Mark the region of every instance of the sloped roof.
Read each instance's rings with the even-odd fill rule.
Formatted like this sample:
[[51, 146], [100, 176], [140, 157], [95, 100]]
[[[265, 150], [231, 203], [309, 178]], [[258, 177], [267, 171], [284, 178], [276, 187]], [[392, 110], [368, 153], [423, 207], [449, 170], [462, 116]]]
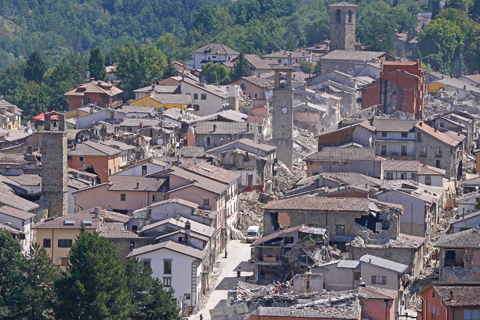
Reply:
[[382, 299], [394, 299], [398, 298], [398, 293], [397, 291], [384, 288], [380, 288], [371, 286], [367, 286], [363, 287], [359, 286], [358, 289], [359, 293], [359, 297], [363, 298], [364, 299], [373, 299], [377, 300]]
[[112, 84], [101, 81], [93, 81], [85, 83], [79, 85], [74, 89], [64, 94], [70, 96], [83, 96], [87, 93], [93, 93], [106, 94], [109, 96], [115, 96], [123, 92], [122, 90], [112, 85]]
[[241, 177], [238, 173], [219, 167], [207, 162], [203, 162], [205, 163], [200, 163], [196, 165], [189, 166], [186, 170], [194, 172], [198, 174], [215, 180], [226, 184], [230, 184], [237, 180]]
[[212, 85], [208, 85], [202, 86], [199, 82], [189, 78], [186, 77], [180, 81], [193, 86], [196, 88], [206, 92], [210, 93], [223, 99], [225, 99], [229, 97], [229, 93], [218, 87]]
[[270, 70], [272, 69], [271, 65], [274, 64], [278, 64], [278, 62], [270, 59], [263, 59], [259, 56], [255, 54], [244, 54], [245, 58], [255, 69], [260, 70]]
[[35, 217], [35, 215], [29, 212], [19, 209], [6, 205], [0, 207], [0, 214], [8, 215], [9, 216], [22, 220], [26, 220]]
[[110, 187], [109, 187], [108, 191], [136, 191], [143, 192], [147, 191], [152, 192], [159, 192], [163, 190], [162, 186], [165, 183], [166, 179], [141, 176], [131, 176], [115, 175], [111, 175], [108, 183]]
[[145, 246], [138, 248], [136, 248], [128, 254], [127, 258], [129, 258], [160, 250], [165, 249], [182, 254], [201, 260], [205, 256], [205, 252], [196, 248], [182, 244], [170, 240], [168, 241], [159, 243]]
[[366, 254], [360, 258], [360, 262], [365, 263], [371, 264], [376, 266], [394, 271], [398, 273], [402, 273], [406, 271], [408, 267], [408, 266], [403, 264], [371, 255], [367, 254]]
[[336, 3], [328, 5], [330, 6], [328, 7], [358, 7], [357, 5], [349, 3], [343, 1], [343, 2]]
[[[186, 186], [187, 187], [194, 186], [211, 192], [217, 194], [222, 194], [228, 187], [228, 185], [219, 182], [212, 179], [178, 167], [173, 167], [168, 169], [171, 173], [168, 174], [179, 177], [192, 183]], [[174, 192], [179, 189], [184, 187], [179, 188], [170, 190], [169, 192]]]
[[193, 220], [190, 220], [184, 217], [177, 218], [170, 218], [166, 219], [144, 226], [141, 232], [144, 232], [166, 224], [175, 225], [181, 229], [185, 229], [185, 224], [187, 221], [190, 222], [191, 227], [191, 231], [208, 237], [212, 237], [215, 233], [215, 228], [209, 226], [198, 222]]
[[230, 122], [208, 121], [203, 121], [197, 123], [195, 131], [197, 135], [198, 134], [254, 134], [258, 132], [258, 123], [248, 123]]
[[420, 123], [415, 125], [415, 129], [416, 128], [433, 137], [451, 146], [457, 146], [457, 145], [462, 142], [458, 140], [450, 137], [447, 135], [431, 127], [424, 123], [420, 122]]
[[[38, 224], [33, 227], [33, 229], [78, 229], [81, 227], [82, 221], [87, 220], [91, 220], [93, 224], [89, 225], [85, 225], [85, 229], [96, 229], [101, 222], [99, 218], [101, 217], [111, 222], [115, 222], [124, 223], [130, 221], [130, 217], [119, 213], [113, 212], [103, 209], [99, 207], [96, 207], [70, 214], [54, 218], [46, 219], [45, 221]], [[69, 224], [65, 225], [65, 220], [71, 220], [75, 221], [74, 224]], [[95, 217], [95, 209], [97, 208], [99, 212], [97, 217]]]
[[388, 132], [408, 132], [413, 131], [413, 129], [415, 125], [415, 120], [410, 120], [390, 119], [374, 118], [373, 123], [372, 121], [372, 126], [376, 128], [377, 131]]
[[221, 55], [237, 55], [240, 53], [236, 51], [221, 43], [210, 43], [208, 44], [190, 52], [191, 54], [194, 53], [208, 54]]
[[148, 208], [156, 207], [157, 206], [161, 206], [170, 203], [176, 203], [195, 209], [199, 207], [199, 205], [195, 203], [179, 198], [175, 198], [173, 199], [169, 199], [161, 201], [155, 202], [148, 206]]
[[[449, 307], [476, 307], [480, 306], [480, 283], [460, 283], [443, 283], [434, 285], [434, 288], [442, 298], [444, 304]], [[450, 299], [450, 294], [453, 293], [453, 299]]]
[[231, 146], [231, 149], [239, 149], [243, 150], [241, 146], [246, 146], [261, 150], [268, 153], [277, 149], [277, 147], [264, 144], [259, 144], [250, 139], [243, 138], [229, 143], [219, 147], [211, 149], [207, 151], [207, 154], [214, 154], [222, 151], [219, 150], [221, 149], [225, 149], [226, 146]]
[[433, 175], [444, 176], [446, 172], [446, 170], [444, 169], [434, 167], [427, 164], [421, 164], [419, 168], [418, 173], [420, 175]]
[[472, 75], [465, 75], [464, 77], [472, 81], [478, 83], [476, 84], [480, 84], [480, 74], [476, 74]]
[[115, 155], [122, 152], [120, 149], [113, 148], [102, 144], [91, 141], [86, 141], [80, 144], [77, 144], [75, 149], [70, 151], [69, 155], [72, 156], [108, 156]]
[[123, 105], [121, 109], [121, 111], [125, 112], [126, 113], [145, 113], [149, 114], [153, 112], [156, 108], [155, 107], [145, 106], [137, 106], [127, 105]]
[[119, 141], [111, 140], [106, 140], [99, 143], [122, 151], [134, 150], [136, 147]]
[[320, 161], [357, 160], [374, 160], [376, 156], [374, 148], [346, 148], [328, 147], [324, 147], [321, 151], [317, 152], [306, 157], [304, 161]]
[[375, 59], [379, 59], [387, 53], [383, 52], [361, 51], [335, 50], [320, 58], [323, 60], [360, 60], [371, 61]]
[[418, 160], [384, 160], [383, 159], [382, 164], [384, 171], [396, 171], [409, 172], [413, 172], [417, 173], [419, 171], [420, 163]]
[[471, 229], [452, 234], [445, 234], [440, 237], [437, 241], [434, 246], [440, 248], [467, 248], [480, 249], [480, 234], [479, 229], [473, 228]]
[[241, 80], [243, 80], [247, 81], [256, 86], [263, 88], [272, 88], [273, 86], [269, 81], [264, 78], [255, 75], [247, 77], [242, 77]]
[[152, 99], [157, 101], [165, 105], [168, 104], [173, 104], [186, 105], [190, 103], [191, 101], [191, 96], [187, 94], [154, 94], [150, 96]]

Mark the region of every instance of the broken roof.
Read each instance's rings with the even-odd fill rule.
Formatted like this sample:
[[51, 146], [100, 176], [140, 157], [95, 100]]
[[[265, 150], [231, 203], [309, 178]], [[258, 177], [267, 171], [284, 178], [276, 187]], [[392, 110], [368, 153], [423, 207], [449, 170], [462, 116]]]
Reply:
[[195, 129], [196, 134], [250, 134], [255, 135], [258, 131], [258, 123], [231, 122], [204, 121], [202, 122], [198, 122]]
[[185, 224], [187, 221], [190, 222], [190, 230], [197, 233], [208, 237], [212, 237], [215, 232], [215, 228], [206, 225], [183, 217], [176, 218], [171, 218], [165, 219], [151, 224], [145, 225], [140, 232], [144, 232], [158, 227], [163, 225], [168, 224], [176, 226], [180, 229], [185, 229]]
[[403, 211], [403, 207], [395, 204], [387, 203], [372, 199], [360, 198], [327, 197], [314, 196], [301, 196], [280, 200], [271, 201], [262, 208], [269, 211], [274, 210], [301, 210], [324, 211], [332, 211], [367, 212], [371, 210], [376, 211], [381, 211], [386, 209], [384, 208], [394, 208]]
[[339, 50], [335, 50], [320, 58], [323, 60], [352, 60], [371, 61], [375, 61], [380, 58], [387, 54], [385, 52], [363, 51], [355, 51]]
[[127, 258], [129, 258], [146, 254], [152, 252], [165, 249], [175, 252], [201, 260], [205, 256], [205, 252], [196, 248], [182, 244], [169, 240], [169, 241], [143, 246], [139, 248], [136, 248], [128, 254]]
[[408, 267], [407, 265], [402, 264], [389, 260], [374, 256], [373, 255], [365, 254], [360, 258], [360, 262], [374, 265], [375, 266], [387, 269], [394, 271], [398, 273], [402, 273], [406, 271]]
[[219, 167], [207, 162], [203, 162], [196, 165], [192, 165], [187, 168], [184, 167], [186, 170], [194, 172], [198, 174], [209, 178], [223, 183], [230, 184], [236, 181], [241, 177], [238, 173]]
[[467, 248], [480, 249], [480, 232], [476, 227], [471, 229], [452, 234], [444, 234], [435, 242], [434, 246], [440, 248]]
[[290, 227], [257, 239], [251, 245], [252, 247], [263, 244], [264, 243], [288, 233], [296, 231], [307, 233], [322, 235], [325, 235], [326, 231], [326, 229], [322, 228], [308, 227], [302, 224], [295, 227]]
[[322, 150], [312, 154], [306, 157], [304, 161], [337, 161], [342, 160], [346, 161], [353, 160], [375, 160], [376, 157], [374, 148], [347, 148], [327, 147], [323, 147]]
[[111, 147], [115, 149], [118, 149], [122, 151], [127, 151], [136, 149], [136, 147], [119, 141], [113, 140], [106, 140], [99, 143], [110, 147]]
[[235, 149], [239, 149], [244, 150], [244, 146], [250, 147], [261, 150], [264, 152], [268, 153], [276, 150], [277, 148], [276, 146], [272, 146], [265, 144], [261, 144], [257, 143], [250, 139], [243, 138], [229, 143], [216, 148], [211, 149], [207, 151], [208, 154], [212, 154], [220, 152], [223, 152], [219, 150], [225, 150], [227, 146], [232, 148], [228, 149], [227, 147], [227, 150]]

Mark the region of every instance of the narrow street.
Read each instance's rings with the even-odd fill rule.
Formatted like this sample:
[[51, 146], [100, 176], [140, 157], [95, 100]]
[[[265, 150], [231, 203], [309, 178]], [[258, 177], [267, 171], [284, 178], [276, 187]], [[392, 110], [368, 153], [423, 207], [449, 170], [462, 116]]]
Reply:
[[[245, 280], [245, 278], [253, 274], [253, 264], [247, 261], [250, 257], [250, 244], [249, 244], [239, 240], [231, 240], [227, 246], [227, 258], [224, 258], [224, 252], [218, 256], [217, 261], [221, 263], [217, 266], [221, 271], [215, 282], [216, 283], [210, 283], [211, 288], [215, 288], [210, 294], [207, 301], [204, 305], [201, 311], [188, 318], [194, 320], [200, 319], [200, 314], [202, 314], [204, 320], [210, 320], [210, 315], [209, 310], [218, 307], [224, 306], [228, 295], [228, 290], [233, 288], [239, 280]], [[236, 270], [240, 265], [242, 272], [242, 277], [238, 279]]]

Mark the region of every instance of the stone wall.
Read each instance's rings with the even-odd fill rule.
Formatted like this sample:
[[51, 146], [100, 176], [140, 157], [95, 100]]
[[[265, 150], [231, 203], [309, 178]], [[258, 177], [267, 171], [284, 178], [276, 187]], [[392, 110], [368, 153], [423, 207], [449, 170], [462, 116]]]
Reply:
[[[293, 110], [294, 91], [290, 88], [277, 88], [273, 90], [273, 98], [272, 139], [269, 143], [271, 145], [277, 146], [277, 158], [281, 161], [291, 170], [293, 165]], [[286, 110], [286, 113], [282, 112]]]
[[154, 239], [146, 238], [128, 238], [116, 239], [112, 239], [108, 239], [115, 247], [118, 255], [122, 264], [125, 265], [127, 264], [127, 258], [126, 260], [127, 255], [131, 252], [130, 247], [130, 242], [132, 241], [135, 243], [134, 246], [136, 248], [142, 247], [150, 244], [155, 243]]
[[345, 8], [347, 7], [331, 7], [330, 12], [330, 51], [339, 50], [355, 50], [356, 37], [355, 22], [355, 8], [353, 7]]
[[67, 136], [65, 131], [46, 131], [42, 133], [42, 165], [43, 169], [42, 178], [42, 198], [48, 201], [48, 205], [49, 211], [48, 216], [51, 217], [56, 215], [61, 216], [67, 213], [68, 209], [68, 193], [67, 170]]

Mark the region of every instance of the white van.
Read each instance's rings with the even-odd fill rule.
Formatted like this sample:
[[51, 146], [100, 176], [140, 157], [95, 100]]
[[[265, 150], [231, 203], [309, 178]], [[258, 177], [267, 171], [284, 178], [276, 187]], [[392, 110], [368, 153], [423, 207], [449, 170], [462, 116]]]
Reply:
[[260, 228], [257, 226], [250, 226], [247, 230], [247, 236], [246, 238], [248, 243], [254, 242], [256, 240], [260, 237]]

